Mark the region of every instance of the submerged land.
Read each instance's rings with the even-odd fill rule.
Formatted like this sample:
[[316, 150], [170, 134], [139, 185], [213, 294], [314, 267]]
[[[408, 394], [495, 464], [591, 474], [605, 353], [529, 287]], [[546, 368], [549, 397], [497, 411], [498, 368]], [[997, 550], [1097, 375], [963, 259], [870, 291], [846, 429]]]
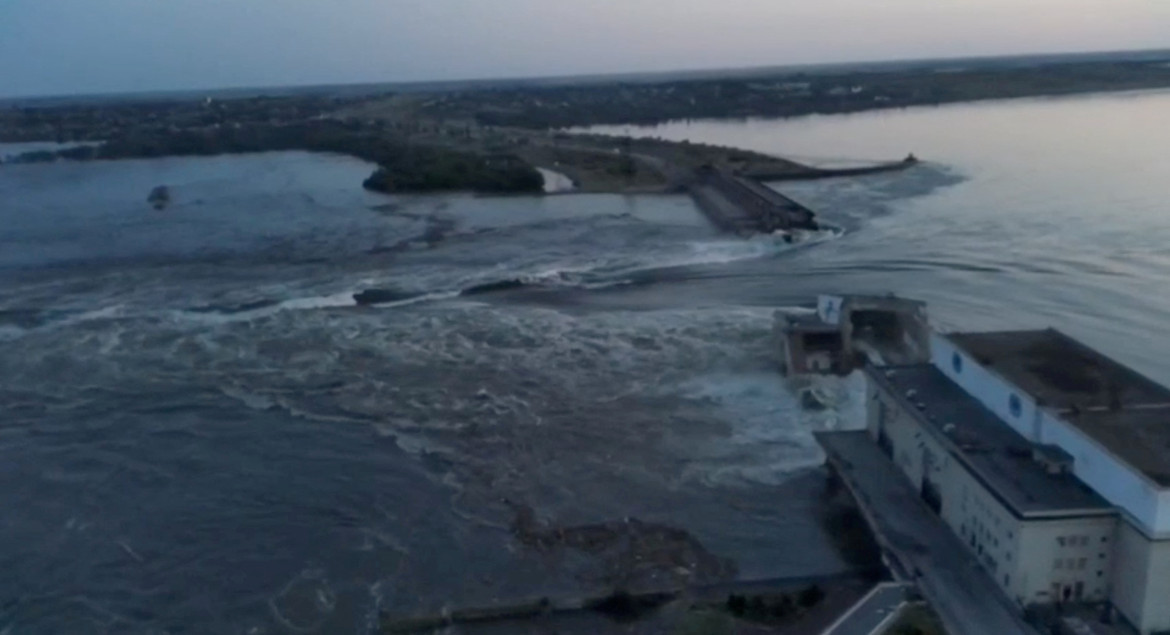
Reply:
[[[0, 103], [0, 142], [50, 142], [87, 145], [10, 156], [7, 162], [79, 161], [300, 150], [350, 155], [379, 165], [363, 186], [383, 193], [469, 191], [489, 194], [542, 192], [543, 179], [537, 167], [566, 174], [579, 192], [659, 192], [685, 189], [700, 168], [766, 180], [817, 178], [859, 172], [826, 170], [742, 149], [666, 141], [567, 133], [569, 129], [599, 124], [652, 124], [685, 118], [784, 117], [935, 105], [969, 101], [1170, 87], [1170, 51], [1112, 54], [856, 65], [797, 69], [764, 69], [606, 78], [459, 83], [424, 86], [327, 87], [312, 89], [91, 99], [77, 98]], [[871, 167], [880, 171], [906, 166], [892, 156], [890, 163]]]

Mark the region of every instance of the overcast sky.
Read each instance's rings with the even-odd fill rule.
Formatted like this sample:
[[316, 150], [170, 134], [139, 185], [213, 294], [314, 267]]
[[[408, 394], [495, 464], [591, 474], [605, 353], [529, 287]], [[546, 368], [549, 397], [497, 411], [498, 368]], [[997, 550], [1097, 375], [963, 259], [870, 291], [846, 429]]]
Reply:
[[1019, 53], [1106, 50], [1170, 47], [1170, 0], [0, 0], [0, 97], [199, 88], [552, 75]]

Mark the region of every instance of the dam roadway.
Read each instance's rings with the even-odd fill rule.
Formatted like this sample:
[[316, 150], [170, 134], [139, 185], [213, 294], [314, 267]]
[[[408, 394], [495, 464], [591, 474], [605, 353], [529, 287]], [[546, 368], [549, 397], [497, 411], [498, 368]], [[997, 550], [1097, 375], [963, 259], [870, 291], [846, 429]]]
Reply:
[[800, 229], [814, 230], [819, 228], [815, 215], [810, 209], [770, 188], [755, 179], [712, 168], [699, 168], [686, 188], [700, 209], [716, 227], [725, 232], [743, 235]]
[[826, 454], [827, 463], [856, 501], [883, 551], [884, 560], [898, 579], [914, 583], [935, 610], [951, 635], [1040, 635], [1022, 617], [1015, 606], [1007, 599], [958, 538], [925, 504], [903, 476], [870, 439], [865, 431], [817, 432], [816, 437]]

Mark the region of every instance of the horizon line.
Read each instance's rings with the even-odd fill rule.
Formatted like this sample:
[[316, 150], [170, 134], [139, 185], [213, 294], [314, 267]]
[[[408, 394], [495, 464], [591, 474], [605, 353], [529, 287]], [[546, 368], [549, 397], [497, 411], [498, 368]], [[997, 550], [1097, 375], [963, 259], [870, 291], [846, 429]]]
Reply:
[[1066, 58], [1090, 57], [1163, 56], [1170, 58], [1170, 47], [1164, 48], [1098, 50], [996, 54], [913, 58], [891, 58], [834, 62], [806, 62], [790, 64], [765, 64], [745, 66], [719, 66], [683, 68], [667, 70], [602, 71], [567, 74], [468, 77], [452, 79], [406, 80], [378, 80], [332, 83], [298, 83], [278, 85], [222, 85], [217, 87], [167, 88], [102, 92], [86, 92], [66, 94], [20, 94], [8, 96], [0, 94], [0, 103], [51, 101], [88, 99], [101, 100], [141, 97], [177, 97], [191, 95], [245, 91], [260, 95], [268, 91], [289, 92], [329, 89], [396, 88], [413, 88], [415, 92], [427, 92], [427, 88], [441, 91], [445, 86], [453, 88], [460, 86], [478, 87], [514, 83], [558, 82], [563, 85], [604, 83], [636, 78], [651, 84], [658, 78], [668, 82], [671, 76], [682, 76], [708, 74], [743, 75], [770, 72], [800, 72], [804, 70], [828, 70], [885, 66], [1021, 60], [1032, 58], [1050, 58], [1054, 62]]

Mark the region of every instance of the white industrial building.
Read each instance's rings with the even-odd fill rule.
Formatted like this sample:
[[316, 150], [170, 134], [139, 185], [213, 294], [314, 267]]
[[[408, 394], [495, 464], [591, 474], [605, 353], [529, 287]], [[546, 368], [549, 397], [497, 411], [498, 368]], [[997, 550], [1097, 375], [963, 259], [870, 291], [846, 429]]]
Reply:
[[868, 432], [971, 551], [1009, 598], [1022, 606], [1063, 602], [1107, 603], [1142, 634], [1170, 629], [1170, 390], [1057, 331], [1056, 330], [931, 335], [929, 363], [868, 368]]

